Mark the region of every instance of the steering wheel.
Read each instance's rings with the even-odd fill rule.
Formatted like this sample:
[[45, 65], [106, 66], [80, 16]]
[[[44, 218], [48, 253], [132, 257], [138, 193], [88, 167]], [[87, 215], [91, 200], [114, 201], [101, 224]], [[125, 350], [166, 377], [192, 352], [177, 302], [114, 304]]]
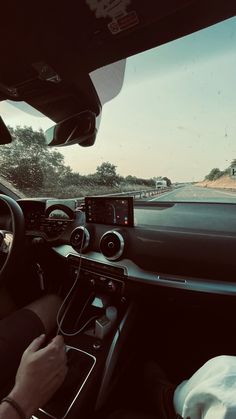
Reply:
[[22, 245], [24, 238], [24, 215], [21, 208], [17, 202], [8, 196], [0, 194], [0, 206], [3, 202], [7, 206], [9, 210], [11, 215], [11, 219], [12, 231], [0, 230], [0, 253], [1, 259], [5, 259], [0, 269], [0, 284], [11, 274], [17, 263], [19, 261], [22, 249]]

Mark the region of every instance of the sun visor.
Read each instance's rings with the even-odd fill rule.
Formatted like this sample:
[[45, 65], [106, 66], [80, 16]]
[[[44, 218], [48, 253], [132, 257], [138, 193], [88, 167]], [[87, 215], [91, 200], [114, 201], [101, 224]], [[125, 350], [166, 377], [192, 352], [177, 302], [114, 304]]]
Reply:
[[126, 63], [126, 58], [117, 62], [108, 65], [89, 73], [100, 100], [102, 106], [109, 101], [115, 98], [120, 92], [123, 86], [125, 73]]

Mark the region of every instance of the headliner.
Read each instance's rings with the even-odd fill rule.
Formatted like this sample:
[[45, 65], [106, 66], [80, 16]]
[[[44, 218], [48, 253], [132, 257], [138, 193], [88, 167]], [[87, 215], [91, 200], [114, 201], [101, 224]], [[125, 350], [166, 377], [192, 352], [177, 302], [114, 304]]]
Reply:
[[[112, 34], [109, 28], [112, 18], [108, 16], [97, 18], [95, 11], [91, 9], [87, 3], [96, 3], [96, 0], [47, 2], [32, 2], [26, 6], [23, 2], [12, 1], [9, 6], [3, 5], [1, 12], [2, 21], [0, 31], [0, 50], [2, 55], [0, 74], [0, 99], [23, 100], [57, 122], [85, 109], [90, 109], [98, 115], [101, 110], [101, 105], [89, 76], [89, 72], [111, 63], [181, 37], [235, 15], [236, 5], [234, 0], [167, 0], [160, 2], [156, 0], [129, 0], [125, 11], [130, 12], [134, 11], [137, 19], [136, 24], [116, 34]], [[57, 84], [43, 79], [41, 71], [47, 65], [46, 76], [52, 73], [60, 76], [61, 81]], [[111, 0], [106, 3], [124, 3], [125, 0]], [[103, 4], [107, 0], [100, 0]]]

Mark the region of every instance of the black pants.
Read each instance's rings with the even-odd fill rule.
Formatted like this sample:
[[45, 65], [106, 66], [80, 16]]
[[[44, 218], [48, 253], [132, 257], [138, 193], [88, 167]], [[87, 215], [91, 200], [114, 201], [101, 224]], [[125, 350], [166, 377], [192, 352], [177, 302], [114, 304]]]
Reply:
[[14, 385], [15, 377], [23, 352], [34, 339], [43, 333], [46, 333], [44, 327], [39, 317], [32, 311], [28, 309], [22, 309], [15, 312], [11, 315], [1, 320], [0, 321], [0, 400], [9, 393]]

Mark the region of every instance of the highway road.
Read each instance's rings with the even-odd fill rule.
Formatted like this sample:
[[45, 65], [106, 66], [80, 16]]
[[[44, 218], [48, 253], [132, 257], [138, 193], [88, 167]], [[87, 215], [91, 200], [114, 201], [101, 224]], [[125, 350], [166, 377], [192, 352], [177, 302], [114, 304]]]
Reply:
[[194, 185], [187, 185], [173, 190], [169, 192], [164, 193], [157, 197], [149, 199], [149, 201], [178, 201], [207, 202], [219, 202], [236, 203], [236, 193], [224, 190], [218, 190], [210, 188], [199, 187]]

